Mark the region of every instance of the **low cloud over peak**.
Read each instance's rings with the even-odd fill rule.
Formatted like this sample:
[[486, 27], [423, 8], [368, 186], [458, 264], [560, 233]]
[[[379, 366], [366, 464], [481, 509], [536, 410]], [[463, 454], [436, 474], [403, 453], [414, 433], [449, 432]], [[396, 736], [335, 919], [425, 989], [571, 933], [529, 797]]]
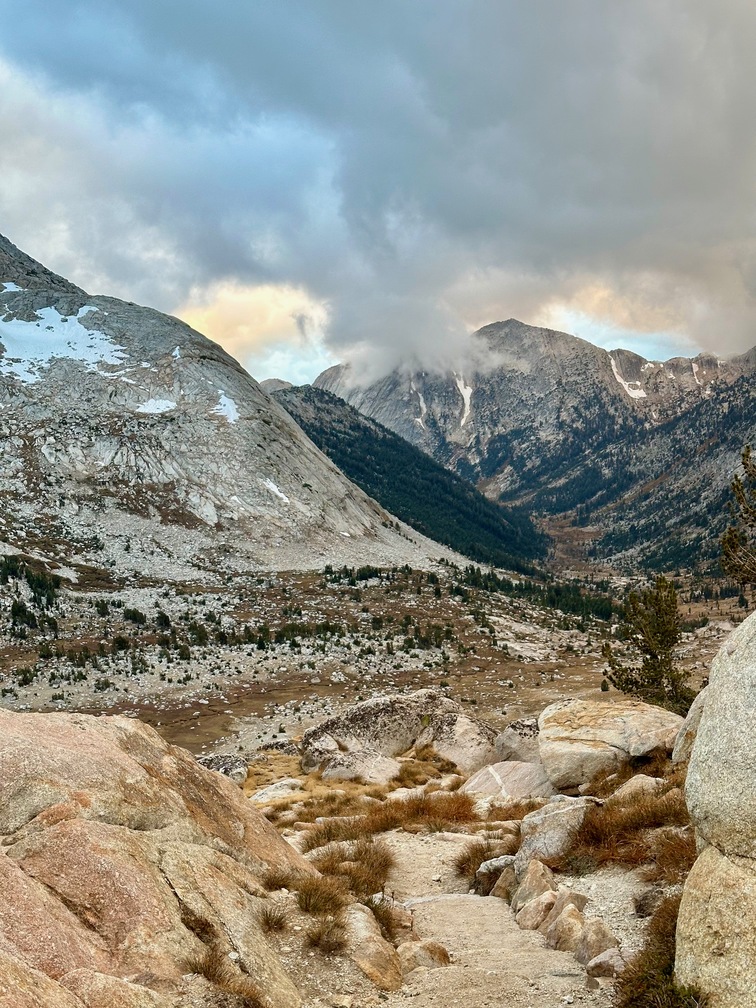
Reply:
[[[30, 0], [3, 21], [0, 106], [3, 232], [35, 256], [90, 290], [112, 292], [174, 312], [213, 303], [216, 321], [245, 313], [238, 292], [249, 291], [249, 323], [235, 323], [229, 347], [253, 367], [266, 336], [253, 330], [256, 320], [270, 317], [261, 300], [269, 292], [274, 310], [285, 291], [293, 307], [276, 330], [276, 345], [319, 360], [358, 356], [372, 369], [388, 368], [410, 355], [425, 363], [454, 359], [476, 326], [511, 316], [576, 332], [598, 342], [618, 332], [645, 354], [644, 333], [663, 350], [737, 352], [756, 344], [756, 255], [751, 208], [756, 204], [756, 110], [754, 106], [756, 9], [741, 0], [619, 3], [494, 0], [388, 0], [380, 5], [330, 0], [241, 5], [230, 0], [193, 0], [182, 7], [180, 24], [166, 6], [139, 0], [117, 5], [90, 0], [68, 5]], [[304, 336], [299, 319], [317, 305], [317, 327]]]

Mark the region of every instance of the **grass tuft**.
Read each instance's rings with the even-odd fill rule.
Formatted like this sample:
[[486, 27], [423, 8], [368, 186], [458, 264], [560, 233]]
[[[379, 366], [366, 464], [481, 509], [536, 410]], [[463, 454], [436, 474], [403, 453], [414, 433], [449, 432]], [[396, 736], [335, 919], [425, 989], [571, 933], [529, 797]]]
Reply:
[[187, 971], [201, 975], [218, 991], [235, 998], [234, 1008], [265, 1008], [266, 1000], [258, 984], [231, 962], [220, 943], [206, 947], [202, 953], [187, 960], [184, 965]]
[[320, 916], [331, 915], [336, 916], [350, 901], [343, 881], [327, 876], [303, 877], [297, 884], [297, 901], [300, 909], [305, 912]]
[[258, 914], [258, 921], [263, 931], [268, 932], [279, 932], [284, 930], [288, 927], [289, 919], [289, 915], [286, 908], [280, 905], [270, 904], [263, 907]]
[[633, 958], [617, 981], [615, 988], [615, 1008], [706, 1008], [708, 999], [694, 989], [678, 987], [673, 976], [675, 953], [675, 932], [680, 900], [678, 896], [664, 899], [650, 919], [644, 945], [638, 954]]
[[311, 947], [317, 949], [325, 955], [332, 955], [342, 953], [347, 947], [347, 930], [345, 921], [339, 916], [319, 920], [311, 926], [305, 934], [306, 943]]

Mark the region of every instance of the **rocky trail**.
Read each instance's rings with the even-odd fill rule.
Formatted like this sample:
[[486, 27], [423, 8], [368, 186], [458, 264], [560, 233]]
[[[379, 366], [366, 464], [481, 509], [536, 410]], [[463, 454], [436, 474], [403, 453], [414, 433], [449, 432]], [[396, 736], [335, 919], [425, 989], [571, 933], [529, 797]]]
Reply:
[[455, 876], [452, 863], [464, 840], [470, 840], [461, 834], [438, 834], [428, 836], [397, 834], [386, 837], [398, 860], [391, 882], [392, 895], [412, 913], [415, 933], [422, 941], [436, 941], [448, 951], [452, 964], [443, 968], [418, 967], [407, 978], [401, 990], [388, 996], [387, 1005], [399, 1007], [410, 1001], [419, 1008], [463, 1003], [480, 1008], [505, 1005], [510, 1008], [550, 1008], [568, 1004], [602, 1007], [611, 1005], [611, 986], [599, 987], [599, 981], [587, 980], [584, 968], [570, 954], [547, 949], [544, 940], [537, 932], [521, 930], [509, 905], [503, 899], [468, 894], [466, 885]]

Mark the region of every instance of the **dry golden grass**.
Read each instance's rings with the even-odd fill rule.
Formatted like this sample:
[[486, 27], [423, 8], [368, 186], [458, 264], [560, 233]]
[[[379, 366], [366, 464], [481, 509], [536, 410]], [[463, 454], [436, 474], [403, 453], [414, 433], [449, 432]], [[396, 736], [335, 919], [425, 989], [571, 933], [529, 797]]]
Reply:
[[219, 992], [232, 996], [235, 1000], [235, 1008], [264, 1008], [267, 1002], [260, 988], [256, 982], [232, 963], [221, 945], [215, 944], [208, 947], [200, 954], [187, 960], [185, 964], [186, 971], [202, 975]]
[[400, 933], [400, 927], [396, 913], [390, 904], [381, 899], [372, 897], [361, 902], [370, 909], [380, 928], [382, 936], [385, 940], [392, 944], [396, 944]]
[[615, 984], [615, 1008], [696, 1008], [705, 1008], [708, 1002], [704, 996], [692, 989], [679, 987], [674, 983], [675, 933], [680, 900], [680, 896], [668, 898], [662, 901], [650, 920], [643, 948], [631, 961]]
[[492, 805], [486, 817], [488, 821], [500, 822], [509, 821], [521, 821], [526, 815], [543, 807], [549, 801], [544, 798], [526, 798], [497, 803]]
[[290, 888], [293, 880], [293, 875], [290, 869], [273, 867], [269, 867], [261, 874], [260, 879], [261, 884], [266, 890], [271, 891], [279, 890], [285, 888]]
[[325, 918], [315, 923], [306, 931], [305, 936], [306, 943], [312, 948], [316, 948], [325, 955], [339, 954], [347, 948], [347, 930], [345, 921], [340, 916]]
[[289, 920], [289, 915], [286, 908], [280, 905], [271, 904], [263, 907], [258, 914], [258, 922], [263, 931], [268, 932], [276, 932], [285, 930], [288, 926]]
[[663, 826], [684, 826], [689, 824], [689, 818], [682, 791], [678, 787], [660, 795], [633, 795], [624, 799], [608, 800], [602, 805], [589, 807], [584, 820], [574, 837], [572, 847], [557, 868], [576, 871], [593, 870], [604, 865], [614, 863], [637, 866], [654, 861], [654, 837], [648, 832]]
[[497, 843], [487, 840], [475, 840], [465, 845], [453, 860], [453, 867], [457, 876], [469, 882], [473, 881], [483, 861], [499, 856]]
[[421, 824], [430, 820], [442, 821], [446, 824], [472, 822], [478, 818], [474, 810], [474, 800], [470, 795], [457, 792], [435, 792], [397, 801], [386, 801], [379, 807], [364, 815], [345, 818], [334, 818], [313, 827], [302, 840], [302, 851], [308, 852], [332, 842], [355, 840], [411, 824]]
[[302, 877], [296, 884], [297, 900], [300, 909], [305, 912], [319, 916], [336, 915], [348, 904], [349, 898], [346, 887], [343, 881], [330, 876]]
[[697, 856], [695, 836], [691, 828], [684, 831], [672, 829], [661, 831], [653, 837], [650, 846], [652, 862], [643, 869], [642, 873], [644, 878], [652, 882], [663, 882], [674, 884], [683, 881], [693, 866]]
[[383, 842], [369, 837], [349, 843], [332, 844], [321, 850], [317, 850], [311, 859], [311, 863], [324, 875], [334, 876], [344, 881], [352, 893], [358, 898], [368, 897], [383, 891], [391, 871], [395, 864], [395, 858], [389, 847]]

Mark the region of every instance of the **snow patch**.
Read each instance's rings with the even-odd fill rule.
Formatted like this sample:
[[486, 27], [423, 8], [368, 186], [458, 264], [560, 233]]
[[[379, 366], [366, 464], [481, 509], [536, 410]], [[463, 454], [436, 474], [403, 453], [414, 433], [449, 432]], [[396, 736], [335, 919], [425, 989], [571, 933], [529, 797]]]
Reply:
[[701, 386], [702, 383], [698, 376], [698, 372], [699, 370], [698, 366], [695, 361], [691, 361], [693, 375], [697, 385]]
[[630, 397], [636, 399], [647, 398], [647, 393], [640, 386], [639, 382], [627, 383], [622, 377], [619, 372], [614, 360], [610, 355], [610, 360], [614, 376], [617, 381], [624, 389]]
[[266, 478], [263, 483], [269, 490], [285, 502], [289, 503], [289, 499], [279, 488], [272, 480]]
[[69, 359], [84, 364], [89, 371], [97, 371], [100, 364], [122, 364], [127, 353], [106, 335], [83, 325], [79, 320], [83, 314], [98, 310], [91, 306], [83, 306], [74, 317], [64, 317], [53, 307], [37, 310], [38, 321], [32, 322], [15, 319], [8, 321], [0, 320], [0, 341], [5, 351], [0, 360], [0, 375], [17, 379], [26, 384], [34, 384], [42, 379], [41, 370], [50, 366], [54, 359]]
[[147, 414], [161, 414], [176, 409], [177, 403], [170, 400], [152, 398], [138, 407], [135, 412]]
[[181, 356], [180, 351], [180, 347], [177, 345], [172, 353], [172, 357], [175, 359], [180, 359]]
[[25, 289], [12, 282], [4, 282], [2, 285], [4, 292], [14, 292], [21, 291]]
[[415, 418], [415, 422], [425, 429], [424, 417], [427, 413], [427, 407], [422, 393], [415, 387], [414, 382], [410, 381], [410, 390], [418, 396], [420, 409], [420, 416]]
[[467, 385], [463, 375], [458, 375], [454, 371], [454, 375], [457, 387], [463, 400], [463, 414], [460, 422], [460, 426], [464, 426], [469, 418], [471, 410], [470, 407], [473, 388]]
[[218, 403], [211, 412], [218, 415], [224, 416], [229, 424], [235, 424], [239, 419], [240, 415], [235, 401], [226, 395], [223, 391], [219, 390], [219, 398]]

